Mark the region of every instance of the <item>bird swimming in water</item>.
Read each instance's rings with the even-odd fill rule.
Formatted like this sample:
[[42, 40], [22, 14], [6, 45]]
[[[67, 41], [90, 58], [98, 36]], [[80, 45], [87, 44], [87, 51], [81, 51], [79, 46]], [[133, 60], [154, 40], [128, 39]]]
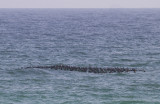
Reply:
[[59, 64], [61, 65], [57, 65], [45, 66], [37, 66], [23, 67], [23, 69], [35, 68], [46, 69], [50, 69], [61, 70], [76, 71], [82, 72], [95, 73], [111, 73], [118, 72], [116, 73], [126, 72], [130, 72], [131, 71], [135, 73], [137, 71], [141, 71], [145, 72], [145, 70], [132, 68], [117, 68], [119, 67], [111, 68], [108, 67], [106, 68], [90, 67], [81, 67], [75, 66], [65, 65]]

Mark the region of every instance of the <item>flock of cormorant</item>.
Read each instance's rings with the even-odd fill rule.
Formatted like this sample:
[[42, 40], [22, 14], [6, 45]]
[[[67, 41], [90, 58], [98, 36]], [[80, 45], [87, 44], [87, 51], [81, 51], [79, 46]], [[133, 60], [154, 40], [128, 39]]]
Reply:
[[53, 65], [51, 66], [33, 66], [22, 68], [25, 69], [33, 68], [48, 69], [62, 70], [75, 71], [83, 72], [94, 73], [111, 73], [118, 72], [119, 73], [124, 72], [128, 72], [133, 71], [131, 72], [141, 71], [145, 72], [146, 71], [142, 69], [128, 68], [122, 68], [114, 67], [116, 68], [111, 68], [107, 67], [109, 68], [105, 68], [91, 67], [80, 67], [76, 66], [64, 65]]

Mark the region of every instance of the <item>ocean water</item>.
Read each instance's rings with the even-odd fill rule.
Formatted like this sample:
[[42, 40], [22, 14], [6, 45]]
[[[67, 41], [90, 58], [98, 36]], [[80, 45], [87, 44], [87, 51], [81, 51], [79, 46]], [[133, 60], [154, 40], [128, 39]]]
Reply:
[[[160, 26], [160, 9], [0, 9], [0, 104], [160, 104]], [[128, 67], [140, 69], [143, 69], [147, 72], [112, 73], [98, 74], [90, 73], [76, 72], [48, 69], [21, 69], [21, 67], [35, 66], [39, 65], [43, 66], [50, 65], [54, 65], [57, 64], [62, 64], [87, 67], [87, 66], [98, 67]]]

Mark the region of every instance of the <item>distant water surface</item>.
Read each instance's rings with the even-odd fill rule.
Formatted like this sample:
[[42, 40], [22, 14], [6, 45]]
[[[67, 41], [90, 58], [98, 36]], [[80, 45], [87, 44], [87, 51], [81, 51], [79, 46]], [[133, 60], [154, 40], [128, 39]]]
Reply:
[[[160, 104], [160, 23], [160, 9], [0, 9], [0, 103], [3, 104]], [[23, 67], [41, 65], [54, 65], [57, 64], [63, 64], [77, 66], [108, 67], [130, 67], [147, 70], [145, 72], [129, 73], [99, 74], [76, 72], [46, 69], [19, 69]]]

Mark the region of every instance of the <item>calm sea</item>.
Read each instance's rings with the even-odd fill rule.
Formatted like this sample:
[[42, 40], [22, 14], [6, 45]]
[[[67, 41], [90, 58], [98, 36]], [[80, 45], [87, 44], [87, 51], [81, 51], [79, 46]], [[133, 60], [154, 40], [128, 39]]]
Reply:
[[[0, 104], [160, 104], [160, 9], [0, 9]], [[54, 65], [56, 64], [63, 64], [76, 66], [109, 67], [128, 67], [141, 69], [145, 69], [146, 72], [113, 73], [99, 74], [67, 71], [48, 69], [21, 69], [21, 67], [44, 65]]]

